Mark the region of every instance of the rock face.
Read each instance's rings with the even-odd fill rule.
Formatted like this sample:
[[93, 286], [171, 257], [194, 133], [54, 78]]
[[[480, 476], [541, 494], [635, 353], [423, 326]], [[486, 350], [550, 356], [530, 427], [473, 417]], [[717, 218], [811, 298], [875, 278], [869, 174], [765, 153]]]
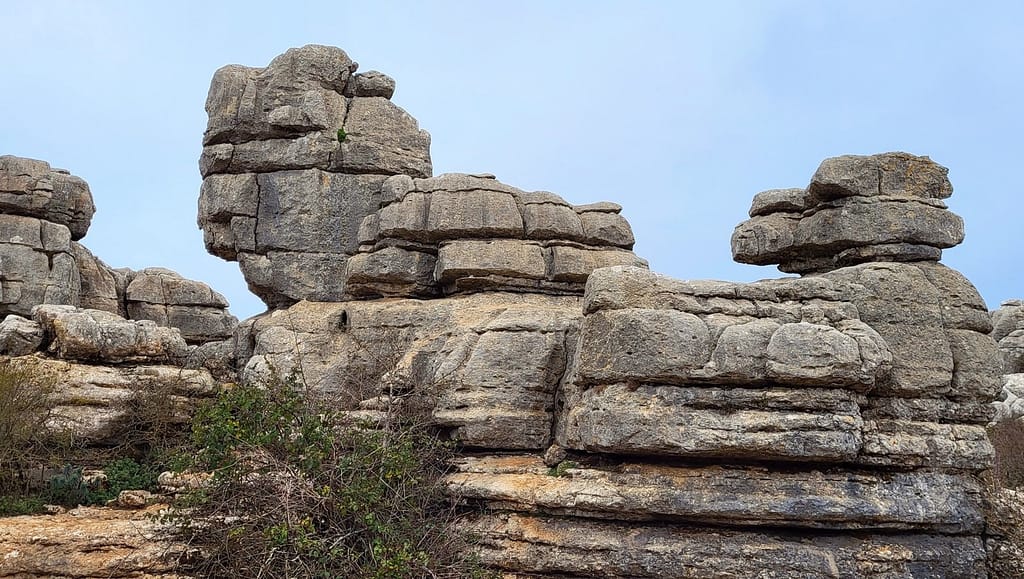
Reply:
[[[111, 268], [77, 241], [86, 235], [95, 210], [90, 190], [85, 181], [63, 170], [53, 169], [46, 162], [10, 156], [0, 156], [0, 317], [7, 315], [30, 316], [35, 306], [43, 304], [67, 305], [103, 311], [135, 320], [149, 320], [163, 326], [179, 328], [190, 344], [226, 339], [233, 334], [237, 320], [227, 312], [228, 302], [204, 283], [183, 278], [174, 271], [152, 267], [138, 272]], [[14, 352], [0, 345], [0, 354]]]
[[78, 240], [85, 236], [95, 211], [92, 195], [86, 182], [64, 170], [51, 168], [47, 162], [5, 155], [0, 157], [0, 213], [33, 217], [67, 227], [73, 240]]
[[423, 297], [489, 289], [580, 295], [588, 272], [601, 266], [646, 264], [630, 252], [634, 235], [614, 203], [575, 207], [547, 192], [528, 193], [496, 181], [493, 176], [452, 174], [431, 178], [429, 137], [408, 114], [390, 102], [395, 82], [381, 73], [352, 74], [356, 66], [340, 49], [310, 45], [282, 54], [265, 69], [228, 66], [215, 73], [207, 102], [209, 120], [200, 167], [204, 180], [199, 203], [199, 221], [208, 251], [222, 258], [238, 261], [250, 288], [272, 307], [284, 307], [303, 299], [330, 302], [378, 296]]
[[927, 158], [901, 153], [888, 153], [874, 156], [847, 156], [825, 159], [805, 189], [769, 190], [756, 195], [749, 212], [751, 219], [739, 225], [733, 234], [732, 245], [733, 257], [739, 262], [760, 265], [777, 264], [783, 272], [805, 273], [828, 270], [843, 266], [872, 262], [939, 261], [942, 249], [958, 245], [964, 238], [963, 220], [947, 210], [942, 200], [952, 195], [952, 187], [947, 177], [948, 170]]
[[[198, 218], [209, 252], [238, 261], [251, 288], [273, 309], [236, 327], [218, 293], [165, 270], [113, 271], [73, 241], [67, 226], [18, 212], [0, 216], [24, 221], [6, 242], [26, 265], [38, 255], [69, 255], [69, 271], [48, 269], [33, 278], [32, 297], [0, 324], [0, 346], [62, 375], [64, 408], [97, 443], [116, 437], [114, 401], [140, 383], [165, 392], [169, 403], [185, 404], [213, 388], [211, 374], [246, 381], [293, 372], [307, 387], [329, 395], [355, 418], [372, 420], [397, 406], [429, 421], [462, 445], [445, 483], [463, 508], [482, 563], [507, 577], [1000, 577], [1018, 561], [986, 515], [982, 478], [994, 455], [985, 433], [1007, 373], [1002, 364], [1024, 319], [1017, 302], [992, 315], [968, 279], [939, 263], [941, 249], [961, 243], [964, 225], [941, 201], [953, 193], [944, 167], [905, 152], [825, 160], [807, 188], [763, 191], [733, 235], [733, 255], [741, 263], [772, 264], [803, 277], [745, 283], [675, 280], [653, 273], [632, 253], [633, 233], [615, 203], [573, 206], [552, 193], [520, 191], [487, 175], [449, 174], [431, 178], [428, 137], [406, 113], [389, 102], [396, 83], [381, 73], [354, 74], [355, 64], [339, 49], [311, 45], [279, 56], [264, 70], [231, 65], [216, 72], [208, 97]], [[20, 574], [49, 574], [45, 564], [12, 556]], [[14, 288], [4, 277], [4, 304], [22, 304]], [[0, 546], [27, 543], [15, 531]], [[38, 305], [47, 294], [67, 305]], [[86, 413], [71, 401], [92, 400]]]
[[360, 222], [380, 207], [380, 186], [389, 175], [430, 176], [429, 134], [419, 129], [415, 119], [389, 101], [395, 82], [379, 72], [353, 75], [357, 65], [340, 49], [313, 45], [287, 51], [263, 69], [230, 65], [215, 72], [206, 105], [209, 119], [200, 166], [204, 181], [199, 203], [199, 222], [208, 251], [225, 259], [238, 261], [250, 288], [271, 306], [286, 305], [302, 299], [337, 301], [344, 295], [346, 263], [357, 250]]
[[152, 521], [161, 506], [155, 505], [144, 510], [136, 511], [82, 507], [61, 514], [39, 517], [25, 516], [5, 518], [0, 526], [0, 577], [26, 577], [139, 579], [184, 577], [174, 572], [175, 560], [186, 552], [184, 546], [174, 543], [172, 534], [167, 527]]
[[427, 179], [413, 179], [405, 175], [390, 177], [383, 185], [382, 209], [366, 217], [360, 229], [360, 252], [349, 260], [347, 272], [347, 293], [359, 297], [428, 297], [469, 291], [502, 290], [562, 294], [581, 294], [588, 275], [597, 268], [616, 265], [647, 265], [630, 251], [634, 242], [632, 230], [615, 203], [574, 207], [553, 193], [525, 192], [497, 181], [491, 176], [447, 174]]

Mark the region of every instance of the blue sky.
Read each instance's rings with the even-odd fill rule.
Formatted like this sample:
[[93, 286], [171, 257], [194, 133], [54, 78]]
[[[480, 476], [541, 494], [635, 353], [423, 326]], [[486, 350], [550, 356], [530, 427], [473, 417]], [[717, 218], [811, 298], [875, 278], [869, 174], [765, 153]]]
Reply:
[[88, 180], [99, 208], [84, 244], [113, 267], [165, 266], [209, 283], [229, 298], [235, 314], [245, 318], [265, 309], [247, 290], [236, 265], [205, 254], [195, 217], [200, 178], [197, 165], [206, 118], [203, 106], [212, 72], [228, 62], [261, 67], [289, 47], [315, 43], [340, 46], [366, 70], [380, 70], [397, 79], [396, 101], [432, 133], [434, 172], [490, 172], [521, 189], [554, 191], [575, 204], [609, 199], [622, 204], [637, 237], [636, 251], [657, 271], [681, 278], [713, 278], [745, 281], [782, 275], [774, 269], [733, 264], [728, 243], [733, 227], [745, 218], [752, 195], [764, 189], [806, 185], [819, 162], [828, 156], [901, 150], [928, 156], [948, 167], [955, 192], [948, 205], [966, 219], [966, 243], [945, 253], [944, 262], [962, 271], [978, 286], [991, 309], [1007, 298], [1024, 297], [1020, 202], [1024, 79], [1024, 2], [765, 1], [731, 2], [640, 1], [392, 2], [131, 2], [8, 0], [1, 2], [0, 153], [44, 159]]

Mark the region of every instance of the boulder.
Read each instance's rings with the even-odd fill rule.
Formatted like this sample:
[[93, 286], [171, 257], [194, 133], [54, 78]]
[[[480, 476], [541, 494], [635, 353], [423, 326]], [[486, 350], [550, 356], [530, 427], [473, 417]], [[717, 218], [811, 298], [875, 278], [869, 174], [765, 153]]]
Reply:
[[233, 335], [239, 321], [227, 311], [228, 302], [222, 295], [214, 291], [205, 283], [184, 278], [175, 272], [164, 268], [147, 268], [133, 274], [125, 292], [126, 309], [130, 318], [134, 320], [150, 320], [161, 326], [178, 329], [187, 343], [200, 343], [222, 340]]
[[48, 351], [60, 358], [72, 360], [89, 360], [115, 364], [127, 362], [164, 362], [181, 360], [188, 354], [188, 347], [176, 328], [161, 327], [149, 320], [141, 321], [127, 320], [111, 313], [99, 310], [78, 309], [72, 306], [40, 305], [33, 309], [33, 319], [42, 326], [49, 343]]
[[64, 170], [51, 168], [49, 164], [43, 161], [4, 155], [0, 157], [0, 214], [32, 217], [67, 227], [73, 240], [78, 240], [86, 235], [95, 211], [92, 195], [86, 182]]
[[963, 220], [948, 210], [942, 200], [953, 193], [947, 176], [948, 170], [927, 158], [903, 153], [886, 153], [871, 156], [843, 156], [824, 160], [806, 189], [769, 190], [756, 196], [749, 212], [751, 219], [738, 225], [732, 236], [733, 258], [739, 262], [761, 265], [778, 264], [781, 271], [800, 273], [828, 271], [839, 267], [870, 262], [937, 262], [942, 250], [962, 243], [964, 235]]

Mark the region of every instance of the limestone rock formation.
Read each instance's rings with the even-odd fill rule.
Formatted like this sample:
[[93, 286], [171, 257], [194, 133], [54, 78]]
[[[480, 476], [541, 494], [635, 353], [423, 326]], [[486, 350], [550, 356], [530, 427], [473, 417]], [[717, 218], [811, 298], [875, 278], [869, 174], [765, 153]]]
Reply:
[[188, 343], [202, 343], [225, 339], [232, 336], [238, 323], [237, 319], [227, 312], [228, 302], [222, 295], [214, 291], [205, 283], [186, 279], [175, 272], [164, 268], [148, 268], [132, 274], [125, 290], [125, 299], [127, 314], [132, 320], [150, 320], [161, 326], [177, 328]]
[[634, 241], [630, 225], [619, 213], [621, 206], [610, 204], [574, 207], [555, 194], [544, 192], [525, 192], [504, 184], [490, 176], [447, 174], [427, 179], [413, 179], [404, 175], [389, 178], [383, 185], [382, 209], [364, 218], [360, 231], [361, 252], [350, 259], [347, 271], [347, 293], [357, 297], [397, 296], [426, 297], [469, 291], [504, 290], [579, 295], [589, 274], [597, 268], [616, 265], [647, 265], [630, 251]]
[[390, 102], [395, 82], [381, 73], [352, 74], [356, 65], [338, 48], [308, 46], [282, 54], [263, 70], [229, 65], [215, 73], [207, 103], [209, 120], [200, 167], [204, 180], [199, 203], [199, 221], [208, 251], [222, 258], [238, 261], [251, 290], [272, 307], [285, 307], [300, 300], [331, 301], [379, 296], [424, 297], [485, 289], [580, 294], [589, 271], [601, 266], [645, 263], [629, 251], [634, 235], [614, 204], [574, 207], [549, 192], [528, 193], [496, 181], [493, 176], [452, 174], [431, 178], [429, 138], [412, 117]]
[[992, 320], [993, 328], [991, 334], [992, 338], [997, 341], [1000, 350], [1003, 356], [1005, 373], [1024, 373], [1024, 303], [1020, 300], [1009, 300], [1001, 304], [1000, 308], [992, 313]]
[[186, 279], [174, 272], [160, 268], [151, 268], [136, 272], [126, 268], [113, 269], [77, 241], [86, 234], [95, 210], [87, 182], [62, 170], [52, 169], [47, 162], [0, 155], [0, 317], [7, 315], [30, 316], [35, 306], [45, 304], [66, 305], [102, 311], [136, 320], [151, 320], [160, 325], [178, 328], [191, 344], [225, 339], [233, 334], [237, 321], [227, 310], [227, 301], [204, 283]]
[[739, 262], [760, 265], [777, 264], [783, 272], [806, 273], [869, 262], [938, 261], [942, 250], [959, 244], [964, 238], [963, 221], [948, 210], [942, 201], [953, 193], [947, 177], [948, 170], [927, 158], [901, 153], [887, 153], [873, 156], [845, 156], [827, 159], [820, 166], [806, 189], [768, 190], [756, 196], [750, 210], [751, 219], [739, 225], [733, 234], [733, 257]]
[[[116, 402], [139, 384], [165, 393], [169, 404], [185, 406], [213, 389], [213, 377], [255, 382], [271, 373], [290, 374], [367, 423], [396, 407], [416, 413], [459, 443], [461, 453], [445, 479], [484, 565], [508, 577], [998, 577], [1018, 560], [987, 516], [983, 475], [994, 455], [985, 433], [1001, 390], [1023, 395], [1002, 365], [1024, 318], [1016, 301], [992, 315], [969, 280], [939, 262], [942, 250], [963, 240], [963, 224], [941, 201], [953, 193], [944, 168], [925, 157], [899, 153], [826, 159], [805, 188], [763, 191], [733, 235], [733, 256], [742, 263], [773, 264], [802, 277], [744, 283], [675, 280], [652, 273], [632, 251], [633, 233], [614, 202], [574, 206], [550, 192], [525, 192], [484, 174], [431, 175], [428, 137], [410, 116], [390, 102], [396, 83], [381, 73], [354, 74], [356, 66], [340, 49], [309, 45], [280, 55], [265, 69], [230, 66], [216, 72], [208, 98], [198, 219], [208, 251], [239, 262], [248, 284], [272, 309], [236, 326], [218, 293], [166, 270], [114, 271], [74, 242], [67, 226], [18, 212], [0, 215], [21, 227], [0, 241], [26, 267], [40, 267], [37, 255], [70, 257], [67, 272], [50, 263], [27, 284], [4, 272], [2, 302], [11, 315], [0, 324], [0, 347], [61, 376], [60, 407], [96, 443], [117, 438]], [[46, 562], [5, 555], [17, 573], [46, 574]], [[0, 546], [28, 544], [22, 531], [0, 534]], [[1015, 410], [1020, 399], [1007, 397], [1001, 414]], [[89, 400], [86, 413], [73, 400]]]
[[206, 104], [209, 119], [200, 166], [204, 181], [199, 204], [199, 222], [208, 251], [225, 259], [238, 260], [250, 288], [271, 306], [286, 305], [302, 299], [336, 301], [344, 295], [345, 264], [358, 247], [358, 229], [364, 217], [379, 209], [381, 184], [390, 174], [430, 177], [429, 134], [419, 129], [414, 118], [389, 101], [395, 82], [378, 72], [352, 76], [357, 66], [341, 49], [313, 45], [287, 51], [263, 69], [230, 65], [216, 71]]
[[4, 155], [0, 159], [0, 214], [33, 217], [67, 227], [73, 240], [78, 240], [85, 236], [95, 211], [92, 195], [86, 182], [64, 170], [51, 168], [47, 162]]
[[27, 516], [5, 518], [0, 526], [0, 577], [22, 577], [140, 579], [160, 578], [171, 579], [184, 576], [175, 573], [175, 562], [186, 550], [185, 546], [174, 543], [171, 529], [152, 520], [163, 505], [155, 505], [143, 510], [125, 510], [82, 507], [64, 513], [39, 517]]

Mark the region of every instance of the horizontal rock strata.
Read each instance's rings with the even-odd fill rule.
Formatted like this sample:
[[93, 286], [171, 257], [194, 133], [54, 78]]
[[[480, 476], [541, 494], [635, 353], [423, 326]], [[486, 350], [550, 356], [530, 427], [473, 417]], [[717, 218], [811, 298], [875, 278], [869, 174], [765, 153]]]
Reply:
[[628, 222], [619, 214], [621, 207], [609, 203], [574, 207], [550, 192], [524, 192], [487, 176], [447, 174], [428, 179], [412, 179], [407, 176], [390, 177], [385, 183], [381, 210], [365, 218], [360, 229], [361, 252], [348, 261], [347, 292], [358, 297], [400, 296], [425, 297], [471, 291], [500, 290], [579, 295], [589, 274], [597, 268], [618, 265], [646, 266], [646, 262], [630, 252], [634, 239]]

